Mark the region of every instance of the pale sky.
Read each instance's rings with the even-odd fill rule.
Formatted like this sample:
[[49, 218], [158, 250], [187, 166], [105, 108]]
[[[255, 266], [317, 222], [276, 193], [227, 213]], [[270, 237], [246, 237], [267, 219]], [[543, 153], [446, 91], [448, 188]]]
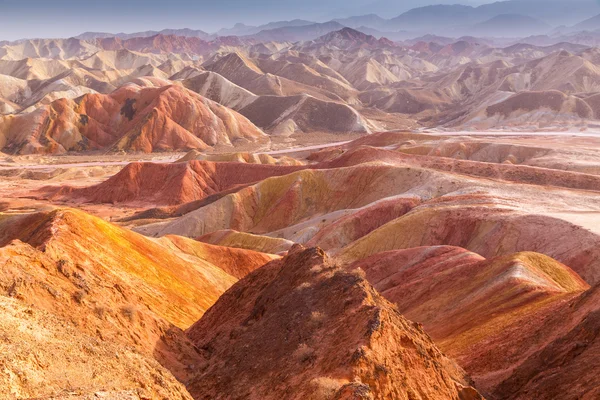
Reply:
[[333, 18], [375, 13], [387, 18], [395, 17], [408, 9], [424, 5], [445, 3], [478, 4], [489, 2], [492, 0], [214, 0], [210, 1], [200, 0], [193, 1], [187, 0], [0, 0], [0, 40], [15, 40], [23, 38], [70, 37], [88, 31], [109, 32], [113, 33], [124, 32], [128, 33], [149, 30], [159, 30], [167, 28], [184, 28], [199, 29], [212, 33], [223, 27], [230, 27], [237, 22], [255, 25], [280, 20], [300, 18], [318, 21], [325, 21]]

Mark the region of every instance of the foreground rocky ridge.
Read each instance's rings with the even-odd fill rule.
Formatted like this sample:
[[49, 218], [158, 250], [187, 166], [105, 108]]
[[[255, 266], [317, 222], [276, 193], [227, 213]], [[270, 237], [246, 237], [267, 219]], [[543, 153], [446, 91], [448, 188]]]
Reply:
[[419, 326], [406, 320], [363, 279], [360, 271], [344, 272], [318, 248], [308, 249], [297, 246], [292, 248], [285, 258], [267, 265], [241, 281], [228, 291], [202, 319], [188, 330], [187, 334], [207, 359], [188, 386], [194, 398], [310, 398], [319, 399], [383, 398], [479, 399], [483, 398], [469, 384], [463, 372], [439, 351]]

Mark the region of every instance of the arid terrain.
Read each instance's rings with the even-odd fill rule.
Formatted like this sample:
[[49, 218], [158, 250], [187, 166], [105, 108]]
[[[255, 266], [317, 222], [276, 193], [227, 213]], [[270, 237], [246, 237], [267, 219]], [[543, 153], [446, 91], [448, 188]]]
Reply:
[[[356, 398], [363, 392], [374, 398], [404, 398], [393, 391], [422, 393], [422, 398], [552, 399], [568, 390], [576, 399], [598, 396], [598, 305], [595, 293], [600, 281], [600, 200], [600, 138], [562, 133], [463, 135], [398, 132], [373, 133], [357, 140], [274, 154], [251, 153], [65, 156], [43, 156], [34, 163], [26, 156], [14, 156], [2, 166], [0, 235], [3, 295], [8, 321], [4, 326], [8, 376], [0, 386], [6, 395], [55, 396], [69, 384], [72, 394], [137, 391], [152, 398], [271, 398], [275, 392], [320, 398]], [[53, 356], [79, 353], [63, 367], [52, 362]], [[34, 366], [28, 349], [38, 349]], [[55, 342], [66, 335], [78, 337], [67, 342]], [[140, 370], [129, 377], [120, 370]], [[107, 355], [125, 353], [114, 361]], [[41, 326], [51, 331], [39, 337]]]
[[306, 41], [294, 42], [262, 41], [244, 37], [223, 37], [209, 41], [191, 37], [159, 34], [141, 38], [30, 40], [0, 45], [0, 147], [5, 153], [17, 155], [56, 155], [71, 152], [132, 152], [143, 153], [196, 150], [208, 152], [267, 151], [287, 146], [347, 140], [378, 131], [414, 129], [457, 130], [592, 131], [600, 126], [600, 53], [597, 48], [564, 42], [548, 46], [520, 44], [500, 48], [475, 38], [463, 38], [454, 42], [434, 37], [430, 41], [396, 42], [374, 37], [348, 27]]
[[[484, 5], [452, 14], [462, 24], [443, 29], [433, 5], [386, 20], [375, 15], [315, 23], [297, 20], [256, 27], [239, 24], [213, 34], [187, 29], [115, 34], [89, 32], [67, 39], [28, 39], [0, 42], [0, 399], [139, 399], [483, 400], [590, 400], [600, 398], [600, 49], [595, 47], [600, 19], [581, 19], [560, 28], [527, 15], [493, 14]], [[505, 23], [524, 23], [517, 38], [504, 38]], [[431, 33], [409, 38], [421, 25]]]

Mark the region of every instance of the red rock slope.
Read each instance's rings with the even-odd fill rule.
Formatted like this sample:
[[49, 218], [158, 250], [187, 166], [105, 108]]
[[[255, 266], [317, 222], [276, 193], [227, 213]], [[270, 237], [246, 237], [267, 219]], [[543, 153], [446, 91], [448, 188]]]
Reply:
[[77, 199], [85, 202], [98, 203], [127, 203], [163, 205], [177, 205], [202, 199], [214, 194], [257, 182], [272, 176], [281, 176], [306, 167], [300, 166], [283, 166], [221, 162], [199, 161], [194, 160], [184, 163], [159, 164], [155, 163], [130, 163], [120, 172], [106, 181], [97, 185], [85, 188], [62, 187], [58, 188], [47, 188], [43, 190], [47, 195], [54, 199]]
[[[59, 367], [46, 368], [44, 362], [20, 364], [18, 358], [3, 364], [17, 375], [19, 370], [28, 379], [14, 383], [17, 390], [33, 398], [48, 394], [42, 389], [63, 387], [66, 378], [74, 385], [100, 389], [111, 373], [118, 375], [114, 380], [114, 389], [137, 387], [121, 369], [147, 360], [148, 374], [174, 376], [183, 381], [190, 376], [189, 366], [198, 363], [198, 353], [181, 331], [196, 321], [236, 279], [272, 260], [273, 256], [248, 251], [212, 246], [182, 238], [168, 237], [155, 241], [82, 212], [70, 209], [58, 209], [49, 212], [12, 216], [0, 215], [0, 297], [11, 297], [23, 304], [14, 307], [30, 306], [36, 312], [33, 319], [25, 318], [24, 324], [35, 324], [39, 321], [63, 321], [49, 328], [48, 336], [76, 331], [76, 343], [91, 343], [88, 351], [85, 346], [76, 351], [90, 353], [90, 369], [69, 367], [61, 371]], [[122, 364], [106, 359], [108, 350], [123, 355]], [[31, 348], [43, 347], [46, 338], [32, 337]], [[59, 340], [54, 344], [67, 354], [75, 350]], [[20, 354], [24, 352], [16, 337], [9, 348]], [[6, 313], [0, 319], [5, 320], [16, 309], [8, 304]], [[83, 362], [78, 352], [70, 358], [76, 364]], [[46, 383], [41, 387], [34, 382], [42, 376]], [[154, 359], [167, 369], [156, 370]], [[40, 360], [52, 357], [45, 352], [40, 354]], [[133, 352], [131, 357], [121, 352], [120, 348]], [[179, 398], [167, 395], [152, 398]], [[47, 317], [37, 311], [52, 315]]]
[[188, 385], [188, 390], [196, 399], [327, 399], [379, 399], [402, 398], [455, 399], [480, 399], [479, 394], [470, 386], [461, 370], [441, 353], [419, 326], [405, 319], [365, 281], [359, 272], [344, 272], [318, 248], [306, 249], [296, 245], [283, 260], [273, 262], [249, 275], [224, 294], [205, 316], [188, 330], [188, 335], [205, 356], [206, 360]]
[[554, 333], [554, 339], [516, 368], [511, 376], [499, 386], [498, 395], [502, 398], [514, 400], [536, 399], [547, 400], [562, 398], [571, 399], [600, 399], [600, 378], [598, 374], [600, 366], [600, 286], [596, 286], [554, 315], [548, 322], [545, 329]]
[[26, 305], [20, 301], [0, 295], [0, 332], [2, 339], [0, 346], [0, 362], [3, 366], [3, 372], [0, 376], [0, 399], [96, 399], [101, 398], [115, 400], [138, 399], [167, 399], [192, 400], [183, 386], [163, 367], [148, 355], [116, 342], [99, 340], [92, 335], [87, 335], [66, 321], [51, 314]]
[[48, 153], [63, 153], [67, 151], [81, 151], [106, 149], [145, 152], [202, 149], [219, 144], [230, 145], [239, 142], [252, 142], [266, 139], [266, 135], [243, 116], [178, 85], [169, 85], [158, 87], [143, 87], [131, 82], [108, 95], [98, 94], [88, 94], [75, 100], [59, 99], [44, 107], [27, 114], [11, 115], [0, 118], [0, 147], [5, 152], [17, 154]]
[[560, 311], [589, 287], [576, 273], [566, 266], [544, 255], [527, 252], [504, 256], [486, 260], [478, 255], [457, 247], [435, 246], [379, 253], [351, 265], [348, 269], [359, 267], [366, 271], [368, 280], [389, 300], [397, 304], [400, 311], [410, 319], [421, 322], [439, 346], [471, 374], [478, 388], [496, 398], [498, 384], [510, 376], [514, 368], [543, 347], [544, 343], [553, 332], [547, 329], [548, 319], [555, 313]]

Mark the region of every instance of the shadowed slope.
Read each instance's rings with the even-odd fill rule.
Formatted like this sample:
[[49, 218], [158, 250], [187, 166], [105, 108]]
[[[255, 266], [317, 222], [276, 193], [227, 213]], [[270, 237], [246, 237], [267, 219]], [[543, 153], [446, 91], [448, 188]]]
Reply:
[[[298, 80], [308, 74], [309, 85], [298, 90], [285, 90], [294, 85], [300, 85], [280, 76], [272, 75], [259, 75], [263, 72], [248, 59], [238, 54], [229, 54], [208, 68], [212, 68], [254, 92], [245, 89], [215, 72], [203, 72], [182, 82], [185, 87], [225, 106], [238, 111], [259, 127], [275, 135], [286, 135], [305, 132], [370, 133], [370, 123], [349, 105], [342, 102], [334, 95], [324, 96], [314, 92], [330, 86], [328, 83], [335, 82], [333, 90], [345, 98], [351, 97], [348, 93], [351, 89], [340, 82], [328, 76], [323, 76], [303, 64], [263, 60], [260, 65], [269, 66], [272, 71], [289, 76]], [[270, 90], [255, 86], [258, 82], [269, 83]], [[221, 64], [227, 65], [227, 69], [221, 69]]]
[[293, 96], [263, 96], [238, 111], [259, 127], [276, 135], [290, 135], [294, 133], [321, 132], [354, 133], [370, 133], [371, 131], [368, 123], [358, 112], [348, 105], [331, 101], [324, 101], [305, 94]]
[[535, 253], [521, 253], [485, 260], [480, 256], [459, 248], [440, 246], [418, 248], [380, 253], [353, 264], [348, 269], [359, 267], [366, 271], [368, 280], [389, 300], [397, 304], [400, 311], [409, 318], [422, 323], [443, 350], [454, 357], [473, 377], [481, 390], [493, 393], [496, 386], [511, 373], [512, 369], [543, 345], [546, 321], [550, 315], [563, 307], [589, 287], [578, 275], [569, 268], [546, 256]]
[[[203, 65], [204, 68], [220, 75], [226, 79], [256, 95], [263, 96], [294, 96], [306, 94], [322, 100], [341, 100], [340, 96], [332, 92], [320, 88], [316, 86], [312, 86], [283, 77], [264, 72], [250, 59], [238, 53], [230, 53], [213, 62], [208, 62]], [[344, 93], [349, 89], [345, 88]]]
[[597, 373], [600, 367], [600, 310], [598, 305], [600, 298], [600, 287], [596, 286], [553, 316], [546, 328], [551, 327], [555, 334], [553, 340], [542, 349], [531, 356], [514, 370], [513, 374], [499, 386], [499, 396], [510, 400], [535, 398], [542, 400], [547, 400], [559, 398], [580, 399], [594, 399], [600, 397], [600, 379]]

